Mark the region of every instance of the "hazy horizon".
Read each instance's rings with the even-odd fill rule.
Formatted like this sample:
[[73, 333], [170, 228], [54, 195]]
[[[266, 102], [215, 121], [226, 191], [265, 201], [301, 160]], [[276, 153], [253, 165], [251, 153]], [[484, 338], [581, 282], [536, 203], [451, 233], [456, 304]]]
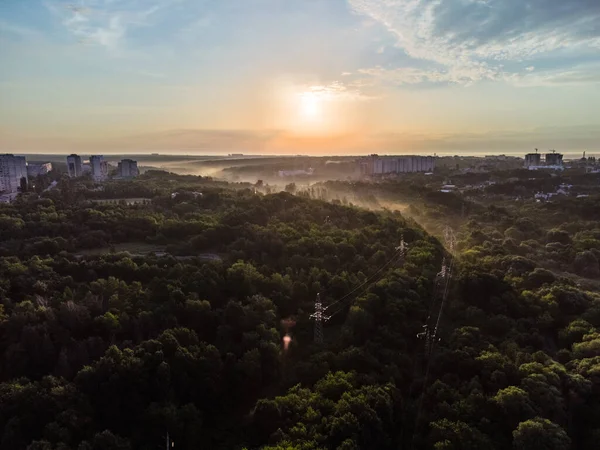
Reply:
[[[349, 153], [351, 152], [322, 154], [280, 153], [237, 153], [229, 154], [225, 152], [203, 152], [193, 153], [189, 152], [175, 153], [180, 150], [150, 151], [121, 151], [113, 150], [90, 152], [73, 152], [69, 151], [57, 152], [41, 152], [32, 150], [24, 152], [6, 152], [21, 156], [65, 157], [74, 153], [86, 158], [92, 155], [103, 155], [109, 158], [135, 156], [141, 157], [182, 158], [204, 158], [208, 159], [213, 158], [231, 159], [242, 158], [292, 158], [296, 157], [305, 158], [341, 158], [345, 157], [352, 158], [376, 154], [380, 156], [399, 157], [406, 156], [469, 157], [480, 158], [490, 156], [502, 156], [523, 158], [526, 153], [534, 153], [534, 150], [495, 152], [459, 151], [421, 152], [410, 152], [398, 153], [381, 151], [377, 153], [363, 152]], [[537, 149], [541, 155], [554, 152], [563, 154], [566, 160], [573, 159], [578, 159], [582, 157], [584, 151], [562, 151], [554, 149], [548, 150]], [[585, 151], [586, 157], [599, 157], [600, 153]]]
[[55, 0], [33, 0], [25, 2], [3, 2], [0, 23], [0, 57], [3, 62], [0, 85], [0, 152], [129, 152], [184, 151], [225, 153], [324, 154], [349, 153], [522, 153], [537, 148], [567, 152], [600, 151], [600, 27], [600, 2], [544, 0], [326, 0], [226, 0], [218, 2], [183, 0], [81, 0], [71, 5]]

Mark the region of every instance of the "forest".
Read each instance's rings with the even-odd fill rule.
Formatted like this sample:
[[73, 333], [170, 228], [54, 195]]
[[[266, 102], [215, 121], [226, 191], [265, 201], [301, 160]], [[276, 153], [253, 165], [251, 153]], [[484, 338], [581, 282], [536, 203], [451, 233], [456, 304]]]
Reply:
[[[150, 171], [134, 180], [109, 182], [100, 188], [89, 179], [59, 178], [55, 189], [45, 190], [50, 180], [40, 178], [35, 189], [0, 209], [0, 450], [135, 450], [164, 448], [167, 435], [175, 449], [239, 449], [292, 450], [327, 449], [544, 450], [597, 449], [600, 434], [600, 197], [566, 198], [552, 202], [513, 201], [515, 180], [506, 179], [468, 196], [441, 193], [410, 180], [376, 183], [325, 182], [309, 188], [293, 185], [276, 194], [249, 183], [227, 183], [208, 178]], [[315, 340], [313, 315], [318, 297], [326, 308], [322, 344]], [[453, 226], [457, 243], [452, 249], [442, 237], [445, 225]], [[445, 293], [439, 292], [441, 267], [451, 271]], [[424, 325], [437, 321], [435, 339], [423, 338]], [[555, 184], [565, 181], [540, 179], [529, 184]], [[402, 213], [388, 206], [402, 203]]]

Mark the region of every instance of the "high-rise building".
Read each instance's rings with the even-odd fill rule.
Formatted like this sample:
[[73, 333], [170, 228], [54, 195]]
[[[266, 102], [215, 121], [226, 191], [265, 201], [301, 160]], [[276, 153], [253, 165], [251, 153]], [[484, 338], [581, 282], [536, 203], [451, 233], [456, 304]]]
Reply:
[[67, 157], [67, 165], [69, 177], [79, 177], [83, 175], [82, 161], [80, 155], [72, 154]]
[[52, 171], [52, 163], [48, 162], [48, 163], [35, 164], [29, 163], [27, 165], [27, 171], [28, 177], [36, 177], [39, 175], [44, 175]]
[[436, 157], [428, 156], [384, 157], [376, 155], [371, 155], [358, 161], [362, 175], [379, 175], [405, 173], [424, 172], [431, 172], [435, 169]]
[[0, 155], [0, 192], [9, 193], [15, 193], [19, 191], [22, 185], [24, 179], [25, 185], [27, 182], [27, 169], [25, 157], [19, 156], [15, 156], [11, 154]]
[[90, 163], [92, 175], [93, 179], [97, 181], [101, 181], [105, 180], [108, 176], [108, 165], [103, 156], [101, 155], [94, 155], [90, 157]]
[[551, 152], [553, 153], [547, 153], [545, 156], [545, 160], [546, 166], [562, 166], [563, 164], [563, 155], [559, 153]]
[[541, 154], [537, 153], [530, 153], [525, 155], [525, 163], [524, 165], [526, 168], [531, 167], [536, 167], [541, 165]]
[[139, 169], [138, 171], [137, 161], [129, 159], [124, 159], [118, 163], [118, 172], [119, 176], [126, 178], [139, 176]]

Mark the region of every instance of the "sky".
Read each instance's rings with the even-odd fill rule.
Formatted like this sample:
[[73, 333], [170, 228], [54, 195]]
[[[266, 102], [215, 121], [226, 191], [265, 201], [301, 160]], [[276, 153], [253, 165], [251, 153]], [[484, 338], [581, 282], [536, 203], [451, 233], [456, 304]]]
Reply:
[[47, 0], [0, 0], [0, 152], [158, 152], [180, 154], [242, 153], [313, 154], [407, 153], [442, 154], [525, 153], [534, 148], [600, 154], [600, 0], [77, 0], [70, 2]]

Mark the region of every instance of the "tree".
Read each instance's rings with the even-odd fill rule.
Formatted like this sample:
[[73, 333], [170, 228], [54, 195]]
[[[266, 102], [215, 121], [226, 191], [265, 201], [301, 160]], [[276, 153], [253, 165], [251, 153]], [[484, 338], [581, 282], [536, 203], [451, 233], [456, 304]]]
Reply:
[[520, 388], [513, 386], [499, 390], [493, 398], [493, 400], [502, 410], [506, 418], [512, 425], [513, 428], [519, 421], [527, 419], [533, 416], [534, 410], [532, 403], [527, 392]]
[[487, 437], [478, 430], [461, 421], [451, 421], [447, 419], [443, 419], [431, 423], [431, 438], [434, 448], [448, 450], [452, 449], [471, 450], [476, 450], [486, 448], [491, 448], [491, 443]]
[[598, 259], [593, 252], [589, 251], [584, 251], [576, 255], [574, 263], [574, 267], [577, 273], [586, 277], [595, 278], [600, 276], [600, 267]]
[[533, 419], [521, 422], [513, 432], [513, 448], [516, 450], [569, 450], [571, 447], [571, 440], [563, 429], [558, 425], [546, 419], [537, 417]]

